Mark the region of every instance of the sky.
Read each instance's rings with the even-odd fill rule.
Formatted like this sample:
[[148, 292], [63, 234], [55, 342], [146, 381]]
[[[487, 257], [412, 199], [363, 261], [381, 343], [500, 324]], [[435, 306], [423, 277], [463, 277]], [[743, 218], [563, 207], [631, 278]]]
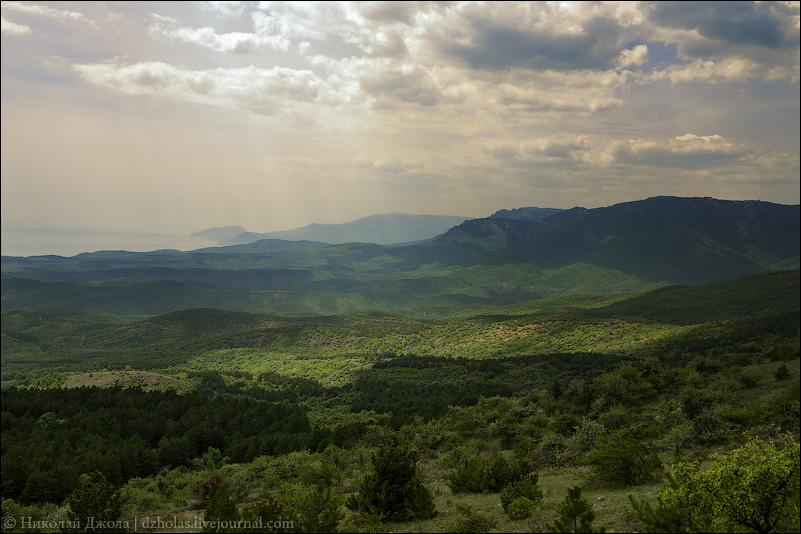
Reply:
[[87, 236], [105, 236], [110, 247], [135, 249], [124, 236], [150, 236], [165, 242], [211, 227], [238, 225], [256, 233], [284, 230], [315, 223], [342, 223], [373, 214], [394, 212], [485, 217], [498, 210], [521, 207], [592, 208], [661, 195], [694, 196], [799, 204], [799, 185], [799, 2], [187, 2], [3, 2], [2, 7], [1, 121], [2, 125], [2, 254], [59, 253], [68, 240], [78, 252], [101, 246]]

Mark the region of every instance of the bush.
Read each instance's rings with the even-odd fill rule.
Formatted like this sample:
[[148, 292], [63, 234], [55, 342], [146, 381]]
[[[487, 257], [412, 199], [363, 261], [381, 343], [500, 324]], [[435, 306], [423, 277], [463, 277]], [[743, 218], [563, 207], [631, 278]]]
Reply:
[[601, 482], [611, 486], [630, 486], [650, 482], [657, 479], [662, 471], [661, 461], [655, 452], [651, 452], [642, 443], [627, 432], [623, 432], [612, 435], [604, 436], [600, 439], [596, 448], [588, 457], [588, 463], [594, 466], [597, 474]]
[[783, 443], [777, 444], [752, 438], [742, 447], [726, 455], [712, 455], [713, 464], [707, 471], [701, 471], [700, 463], [686, 464], [681, 463], [674, 466], [676, 484], [663, 490], [660, 495], [660, 502], [664, 505], [690, 510], [697, 525], [696, 531], [721, 532], [738, 532], [744, 529], [757, 532], [797, 532], [799, 523], [798, 507], [799, 493], [799, 445], [789, 434], [782, 437]]
[[745, 369], [740, 372], [737, 376], [737, 381], [745, 388], [751, 388], [756, 386], [761, 380], [765, 378], [764, 373], [757, 369]]
[[346, 505], [352, 510], [370, 514], [379, 514], [391, 521], [405, 521], [413, 518], [424, 519], [433, 517], [436, 513], [431, 492], [423, 485], [416, 472], [416, 456], [407, 446], [400, 443], [396, 434], [391, 434], [372, 456], [372, 470], [363, 479], [357, 496], [349, 496]]
[[204, 517], [204, 523], [203, 532], [217, 532], [219, 523], [236, 522], [240, 517], [235, 503], [230, 498], [227, 488], [223, 486], [217, 489], [208, 501]]
[[453, 493], [480, 493], [486, 491], [499, 492], [508, 484], [524, 477], [531, 469], [530, 465], [525, 460], [516, 460], [510, 463], [502, 456], [497, 456], [491, 463], [485, 462], [478, 453], [471, 457], [463, 457], [456, 469], [448, 478], [448, 485]]
[[781, 381], [787, 380], [791, 378], [791, 374], [785, 364], [782, 364], [775, 372], [774, 376], [776, 380]]
[[531, 500], [525, 497], [519, 497], [512, 502], [508, 507], [507, 511], [510, 519], [513, 520], [521, 520], [529, 518], [538, 507]]
[[262, 501], [246, 506], [242, 511], [240, 517], [243, 523], [237, 531], [242, 532], [263, 533], [267, 523], [271, 523], [274, 530], [280, 530], [282, 532], [302, 532], [298, 518], [294, 510], [289, 506], [282, 502], [277, 497], [270, 497]]
[[[72, 522], [77, 523], [80, 527], [75, 531], [93, 531], [97, 530], [105, 532], [124, 532], [124, 527], [106, 526], [118, 521], [121, 514], [121, 503], [119, 493], [106, 479], [100, 471], [95, 471], [90, 474], [82, 476], [79, 487], [73, 491], [67, 500], [70, 510], [67, 518]], [[98, 525], [97, 529], [92, 527]]]
[[504, 510], [511, 516], [510, 508], [513, 503], [520, 498], [524, 498], [530, 502], [533, 506], [539, 506], [543, 498], [542, 492], [538, 486], [538, 473], [531, 473], [519, 480], [511, 483], [500, 493], [501, 504]]
[[469, 507], [457, 504], [456, 507], [463, 516], [454, 526], [449, 532], [466, 534], [471, 533], [487, 533], [494, 529], [498, 526], [498, 522], [496, 518], [486, 515], [482, 515], [476, 512]]

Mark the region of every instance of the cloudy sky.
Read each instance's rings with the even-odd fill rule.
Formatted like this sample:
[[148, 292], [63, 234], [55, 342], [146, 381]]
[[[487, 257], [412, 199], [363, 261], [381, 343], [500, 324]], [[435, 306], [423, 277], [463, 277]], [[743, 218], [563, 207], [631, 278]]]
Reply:
[[214, 226], [239, 225], [256, 232], [284, 230], [312, 223], [341, 223], [372, 214], [394, 212], [486, 216], [501, 208], [601, 206], [659, 195], [696, 196], [799, 204], [799, 2], [625, 2], [621, 3], [525, 2], [129, 2], [9, 2], [2, 2], [2, 226], [4, 232], [118, 232], [183, 235]]

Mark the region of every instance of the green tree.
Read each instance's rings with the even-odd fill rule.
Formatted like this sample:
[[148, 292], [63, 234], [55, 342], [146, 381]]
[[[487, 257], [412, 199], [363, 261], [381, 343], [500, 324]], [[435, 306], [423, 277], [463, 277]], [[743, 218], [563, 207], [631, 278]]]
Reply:
[[82, 475], [79, 485], [66, 500], [70, 510], [67, 515], [68, 520], [80, 526], [74, 531], [79, 532], [93, 531], [112, 532], [125, 532], [125, 527], [119, 523], [121, 512], [121, 502], [118, 490], [108, 482], [102, 473], [97, 470], [88, 475]]
[[366, 474], [360, 485], [359, 493], [348, 498], [347, 503], [348, 508], [364, 513], [381, 515], [391, 521], [405, 521], [413, 518], [424, 519], [433, 517], [436, 513], [431, 492], [423, 485], [416, 472], [416, 458], [414, 452], [399, 441], [397, 435], [391, 434], [372, 456], [372, 471]]
[[208, 501], [204, 517], [205, 523], [203, 527], [203, 532], [210, 532], [233, 531], [232, 525], [240, 519], [239, 513], [235, 503], [230, 498], [229, 493], [226, 487], [222, 486], [216, 490]]
[[300, 520], [300, 526], [304, 532], [332, 533], [337, 531], [337, 525], [344, 515], [340, 508], [344, 501], [342, 494], [339, 470], [327, 462], [322, 464], [305, 468], [300, 477], [301, 482], [308, 488], [301, 494], [296, 507]]
[[568, 489], [568, 493], [564, 501], [557, 506], [556, 511], [558, 516], [554, 518], [554, 523], [546, 526], [549, 532], [560, 533], [583, 533], [604, 532], [604, 528], [594, 527], [592, 524], [595, 518], [595, 514], [592, 509], [592, 505], [585, 499], [581, 495], [581, 488], [577, 486]]
[[[687, 509], [676, 506], [666, 505], [660, 502], [654, 507], [646, 500], [637, 500], [633, 495], [629, 495], [628, 498], [637, 517], [642, 524], [643, 531], [647, 533], [683, 533], [688, 531], [692, 518], [692, 514]], [[667, 473], [668, 485], [674, 489], [678, 489], [678, 484], [673, 476], [669, 473]]]
[[543, 494], [538, 485], [538, 473], [532, 473], [519, 480], [508, 484], [503, 490], [500, 497], [502, 507], [511, 517], [512, 513], [509, 507], [520, 498], [524, 498], [530, 502], [532, 507], [531, 510], [539, 506], [543, 498]]
[[540, 507], [526, 497], [519, 497], [509, 504], [507, 511], [510, 519], [515, 520], [522, 520], [528, 518]]
[[777, 381], [782, 381], [790, 379], [792, 375], [786, 365], [783, 364], [775, 371], [774, 376]]
[[660, 493], [660, 501], [666, 506], [676, 506], [689, 509], [694, 515], [693, 532], [729, 532], [745, 528], [756, 533], [767, 533], [780, 529], [784, 531], [797, 531], [799, 526], [799, 444], [789, 435], [784, 435], [779, 445], [756, 438], [750, 438], [744, 446], [725, 455], [712, 455], [712, 467], [703, 472], [698, 462], [691, 464], [680, 463], [674, 466], [674, 474], [678, 487], [667, 487]]
[[594, 466], [601, 481], [610, 485], [621, 485], [628, 486], [640, 484], [655, 480], [661, 473], [662, 464], [657, 454], [648, 450], [648, 448], [628, 432], [622, 432], [611, 435], [607, 435], [600, 438], [596, 447], [588, 456], [587, 461]]

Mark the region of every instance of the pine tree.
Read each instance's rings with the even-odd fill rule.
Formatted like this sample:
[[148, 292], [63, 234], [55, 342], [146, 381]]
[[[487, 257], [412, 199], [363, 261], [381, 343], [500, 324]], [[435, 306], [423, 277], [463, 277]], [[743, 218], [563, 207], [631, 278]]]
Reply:
[[416, 473], [416, 460], [414, 452], [400, 442], [395, 434], [389, 436], [372, 456], [372, 471], [365, 476], [361, 484], [358, 496], [351, 496], [347, 502], [348, 508], [365, 513], [377, 514], [391, 521], [405, 521], [413, 518], [420, 519], [431, 518], [436, 514], [432, 494], [422, 483]]
[[555, 519], [553, 524], [547, 526], [549, 532], [560, 533], [585, 533], [604, 532], [604, 528], [597, 528], [592, 525], [595, 515], [592, 509], [592, 505], [585, 499], [581, 497], [581, 487], [577, 487], [569, 488], [567, 496], [563, 502], [555, 509], [559, 515]]
[[228, 490], [224, 486], [220, 486], [212, 495], [207, 504], [204, 517], [205, 525], [203, 529], [204, 532], [214, 532], [219, 530], [219, 525], [237, 521], [240, 519], [236, 504], [230, 498]]
[[117, 523], [121, 514], [121, 503], [118, 491], [109, 483], [101, 472], [95, 471], [88, 475], [83, 475], [79, 487], [75, 489], [66, 501], [70, 509], [68, 516], [69, 521], [81, 525], [74, 531], [79, 532], [93, 531], [112, 532], [124, 532], [125, 528]]

